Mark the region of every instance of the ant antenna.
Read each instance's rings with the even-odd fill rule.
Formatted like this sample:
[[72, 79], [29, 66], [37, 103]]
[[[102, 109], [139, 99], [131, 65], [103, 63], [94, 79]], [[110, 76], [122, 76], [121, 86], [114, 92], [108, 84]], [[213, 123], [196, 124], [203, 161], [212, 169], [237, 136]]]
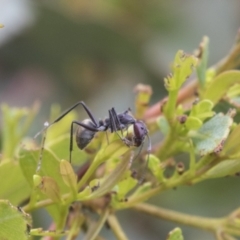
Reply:
[[151, 140], [148, 134], [146, 134], [147, 138], [148, 138], [148, 142], [147, 155], [146, 167], [148, 167], [149, 160], [149, 156], [151, 152]]
[[47, 122], [45, 122], [44, 125], [45, 127], [38, 133], [37, 134], [34, 138], [35, 138], [42, 132], [43, 132], [43, 136], [41, 146], [40, 155], [39, 153], [39, 158], [37, 166], [36, 173], [40, 173], [39, 172], [41, 168], [43, 153], [45, 143], [47, 132], [47, 128], [49, 127], [49, 123]]

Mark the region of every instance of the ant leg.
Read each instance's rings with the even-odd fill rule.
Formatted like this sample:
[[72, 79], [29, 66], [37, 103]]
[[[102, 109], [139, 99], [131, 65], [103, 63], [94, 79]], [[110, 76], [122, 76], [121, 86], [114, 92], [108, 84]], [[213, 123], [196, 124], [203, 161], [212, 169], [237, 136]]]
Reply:
[[50, 124], [46, 127], [45, 127], [34, 136], [35, 139], [40, 133], [41, 133], [52, 125], [56, 123], [62, 119], [64, 117], [71, 111], [77, 107], [77, 106], [82, 105], [84, 109], [87, 113], [90, 118], [95, 126], [97, 127], [99, 126], [96, 119], [95, 118], [88, 107], [87, 107], [83, 101], [79, 101], [81, 102], [78, 102], [64, 112], [56, 119]]
[[109, 114], [109, 123], [111, 124], [109, 124], [111, 132], [112, 133], [117, 131], [117, 127], [115, 121], [114, 123], [113, 113], [112, 115], [112, 110], [108, 110]]
[[[126, 145], [129, 147], [132, 146], [134, 146], [134, 144], [126, 138], [123, 135], [122, 129], [121, 128], [122, 136], [120, 136], [119, 132], [118, 134], [118, 129], [117, 129], [115, 120], [116, 118], [114, 119], [113, 115], [114, 113], [116, 114], [115, 110], [113, 109], [111, 110], [109, 110], [109, 119], [112, 130], [112, 132], [116, 132], [118, 136], [125, 144]], [[121, 124], [119, 120], [119, 118], [117, 118], [120, 124]]]
[[117, 114], [115, 110], [115, 108], [113, 108], [109, 111], [111, 111], [112, 117], [115, 124], [116, 122], [115, 126], [117, 124], [118, 125], [121, 132], [123, 138], [123, 136], [122, 125]]
[[72, 121], [71, 125], [70, 134], [70, 138], [69, 153], [70, 153], [69, 158], [70, 163], [71, 161], [71, 157], [73, 149], [73, 125], [75, 124], [84, 128], [88, 130], [93, 132], [94, 133], [93, 136], [97, 131], [98, 133], [98, 129], [94, 126], [90, 126], [84, 123], [76, 121]]
[[116, 124], [116, 122], [114, 120], [113, 114], [111, 110], [109, 110], [109, 115], [110, 127], [112, 132], [116, 132], [119, 138], [123, 141], [124, 141], [124, 138], [123, 137], [119, 135], [118, 130]]
[[111, 110], [109, 110], [109, 119], [112, 131], [112, 132], [116, 132], [116, 133], [118, 136], [125, 144], [126, 145], [129, 147], [132, 146], [134, 146], [134, 144], [126, 138], [123, 136], [123, 132], [121, 137], [120, 134], [119, 135], [118, 130], [116, 126], [116, 121], [115, 123], [114, 118], [112, 114], [113, 114]]

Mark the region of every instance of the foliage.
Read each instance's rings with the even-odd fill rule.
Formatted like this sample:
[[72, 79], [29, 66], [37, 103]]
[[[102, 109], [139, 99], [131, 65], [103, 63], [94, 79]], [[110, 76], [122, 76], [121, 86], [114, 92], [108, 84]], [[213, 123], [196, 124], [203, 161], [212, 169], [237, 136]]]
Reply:
[[[148, 169], [147, 173], [134, 174], [131, 170], [132, 163], [135, 158], [132, 152], [135, 147], [129, 147], [124, 144], [117, 134], [108, 134], [108, 140], [103, 133], [97, 134], [84, 151], [75, 150], [72, 164], [68, 163], [69, 145], [69, 122], [76, 118], [76, 112], [69, 113], [67, 117], [43, 132], [45, 141], [44, 149], [33, 139], [26, 138], [26, 133], [38, 109], [37, 103], [30, 109], [17, 109], [2, 105], [2, 142], [0, 172], [1, 181], [0, 196], [0, 221], [4, 226], [4, 230], [0, 231], [0, 239], [16, 239], [16, 235], [24, 239], [28, 239], [34, 236], [42, 236], [42, 239], [60, 239], [62, 235], [69, 239], [74, 239], [81, 233], [85, 234], [85, 239], [102, 239], [99, 234], [107, 221], [117, 239], [128, 239], [114, 213], [122, 209], [132, 208], [160, 218], [212, 231], [219, 240], [235, 239], [240, 233], [239, 209], [223, 218], [215, 219], [188, 215], [160, 208], [143, 202], [158, 194], [181, 185], [192, 184], [214, 178], [219, 178], [229, 175], [236, 175], [240, 170], [240, 151], [238, 145], [238, 138], [240, 130], [239, 123], [233, 119], [239, 108], [235, 101], [239, 94], [240, 71], [233, 69], [238, 66], [238, 58], [232, 56], [239, 56], [239, 41], [224, 61], [211, 68], [207, 69], [208, 45], [208, 39], [205, 37], [197, 53], [191, 55], [178, 51], [172, 65], [172, 72], [165, 80], [165, 86], [168, 92], [168, 97], [153, 106], [147, 107], [152, 93], [150, 86], [138, 85], [135, 90], [136, 94], [136, 117], [144, 119], [151, 134], [160, 130], [164, 135], [162, 142], [154, 145], [151, 154], [141, 153], [143, 172], [147, 163]], [[51, 229], [47, 230], [31, 227], [30, 214], [34, 209], [45, 208], [51, 216], [53, 223]], [[183, 239], [182, 231], [176, 228], [168, 234], [167, 240]], [[220, 101], [224, 101], [235, 106], [224, 113], [216, 110]], [[183, 152], [187, 154], [190, 163], [185, 166], [174, 157]], [[98, 215], [98, 220], [94, 223], [84, 212], [86, 208]], [[199, 78], [183, 86], [188, 78], [195, 70]], [[52, 111], [54, 116], [58, 116], [59, 112], [55, 106]], [[78, 169], [75, 173], [73, 165], [77, 165]], [[16, 208], [12, 204], [17, 205], [23, 208]], [[131, 134], [126, 130], [125, 135]], [[145, 181], [140, 181], [143, 176]]]

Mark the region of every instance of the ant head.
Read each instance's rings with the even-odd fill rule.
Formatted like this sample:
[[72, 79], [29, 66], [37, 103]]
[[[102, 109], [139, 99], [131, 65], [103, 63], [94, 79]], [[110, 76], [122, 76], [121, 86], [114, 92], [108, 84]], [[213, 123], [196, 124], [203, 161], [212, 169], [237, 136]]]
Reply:
[[139, 120], [138, 120], [134, 123], [133, 127], [134, 131], [135, 138], [134, 136], [134, 141], [136, 146], [140, 146], [143, 142], [145, 138], [148, 133], [147, 128], [144, 122]]

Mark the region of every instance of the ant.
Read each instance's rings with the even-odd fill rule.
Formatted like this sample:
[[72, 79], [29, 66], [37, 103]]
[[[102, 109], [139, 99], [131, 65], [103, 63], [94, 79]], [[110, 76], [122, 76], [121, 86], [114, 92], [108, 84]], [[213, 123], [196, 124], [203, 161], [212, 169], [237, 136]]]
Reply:
[[[81, 150], [85, 148], [90, 142], [94, 137], [97, 132], [103, 132], [108, 130], [112, 133], [116, 133], [123, 142], [128, 146], [132, 146], [141, 147], [137, 156], [139, 155], [141, 151], [146, 137], [148, 138], [148, 147], [147, 152], [148, 156], [147, 163], [151, 149], [151, 144], [147, 128], [144, 122], [140, 120], [136, 120], [133, 116], [129, 114], [130, 109], [122, 113], [116, 114], [115, 108], [111, 108], [108, 112], [109, 116], [105, 120], [101, 120], [97, 121], [90, 110], [83, 101], [80, 101], [75, 104], [64, 112], [56, 119], [50, 124], [45, 127], [39, 132], [35, 136], [35, 138], [41, 133], [46, 130], [52, 125], [58, 122], [64, 117], [71, 111], [81, 104], [89, 117], [89, 119], [86, 119], [81, 122], [76, 120], [72, 121], [70, 131], [70, 156], [69, 160], [71, 163], [71, 156], [73, 149], [73, 130], [74, 124], [79, 126], [76, 133], [76, 141], [77, 145]], [[130, 139], [123, 136], [123, 130], [127, 130], [131, 124], [133, 127], [133, 135]], [[121, 130], [121, 135], [117, 132]]]

